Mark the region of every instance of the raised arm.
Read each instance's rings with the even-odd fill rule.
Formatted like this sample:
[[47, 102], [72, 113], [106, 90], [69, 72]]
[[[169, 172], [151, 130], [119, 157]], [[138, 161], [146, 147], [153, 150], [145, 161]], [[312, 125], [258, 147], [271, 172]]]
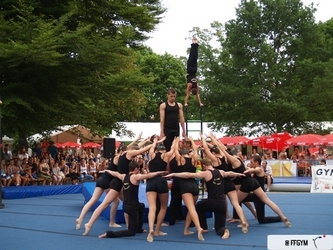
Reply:
[[226, 146], [223, 144], [218, 140], [216, 138], [211, 132], [210, 135], [209, 135], [213, 143], [214, 144], [218, 146], [218, 147], [224, 154], [227, 158], [228, 162], [230, 162], [232, 164], [233, 168], [236, 168], [241, 166], [241, 162], [236, 158], [229, 154], [226, 150]]
[[189, 138], [190, 139], [193, 152], [193, 158], [196, 162], [198, 158], [198, 154], [196, 145], [191, 135]]
[[204, 150], [207, 156], [212, 160], [213, 164], [213, 166], [216, 166], [218, 164], [217, 157], [213, 154], [212, 154], [208, 145], [205, 138], [203, 136], [201, 132], [200, 135], [200, 136]]
[[135, 139], [135, 140], [130, 143], [127, 147], [128, 149], [131, 145], [132, 146], [138, 142], [142, 137], [142, 132], [140, 132], [136, 138]]

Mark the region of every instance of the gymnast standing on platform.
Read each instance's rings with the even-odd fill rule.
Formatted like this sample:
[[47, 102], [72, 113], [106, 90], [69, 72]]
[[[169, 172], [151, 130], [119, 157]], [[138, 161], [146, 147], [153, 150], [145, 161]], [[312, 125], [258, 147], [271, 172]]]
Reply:
[[[153, 242], [153, 237], [166, 235], [166, 233], [161, 232], [160, 229], [164, 219], [167, 209], [168, 202], [169, 192], [168, 184], [166, 179], [158, 175], [156, 177], [148, 179], [146, 183], [146, 194], [148, 202], [149, 209], [148, 218], [149, 228], [149, 232], [147, 238], [147, 242]], [[153, 140], [153, 144], [149, 151], [149, 156], [150, 160], [149, 163], [148, 172], [151, 173], [162, 171], [170, 172], [167, 166], [170, 158], [174, 152], [176, 140], [173, 140], [172, 146], [170, 151], [166, 151], [165, 146], [161, 143], [157, 144], [157, 136], [155, 136]], [[156, 208], [157, 198], [160, 202], [160, 207], [158, 212], [155, 232], [154, 229], [154, 225], [156, 214]]]
[[121, 174], [117, 172], [106, 170], [107, 172], [122, 181], [123, 189], [123, 198], [124, 196], [123, 204], [123, 208], [124, 212], [128, 214], [128, 229], [119, 231], [107, 231], [103, 234], [98, 237], [101, 238], [109, 238], [124, 237], [133, 236], [137, 233], [141, 233], [146, 232], [143, 228], [143, 221], [145, 205], [139, 201], [138, 195], [139, 193], [139, 185], [141, 180], [153, 178], [159, 175], [164, 175], [167, 173], [165, 171], [161, 171], [145, 174], [140, 174], [140, 168], [139, 164], [135, 161], [131, 161], [129, 164], [129, 173], [125, 174]]

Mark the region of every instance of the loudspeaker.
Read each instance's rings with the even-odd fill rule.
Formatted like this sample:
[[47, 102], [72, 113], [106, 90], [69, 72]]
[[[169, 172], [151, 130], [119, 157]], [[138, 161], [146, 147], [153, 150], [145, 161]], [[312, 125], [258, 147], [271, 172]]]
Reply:
[[108, 159], [113, 157], [115, 155], [116, 145], [116, 140], [113, 138], [104, 138], [103, 141], [103, 157]]

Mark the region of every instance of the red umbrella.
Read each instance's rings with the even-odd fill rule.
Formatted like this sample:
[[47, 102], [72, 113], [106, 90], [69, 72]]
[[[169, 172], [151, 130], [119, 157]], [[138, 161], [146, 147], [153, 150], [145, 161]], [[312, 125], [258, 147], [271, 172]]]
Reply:
[[101, 145], [97, 143], [93, 142], [88, 142], [81, 145], [82, 148], [97, 148], [101, 147]]
[[66, 142], [62, 144], [64, 147], [77, 148], [81, 147], [81, 145], [75, 142]]
[[286, 141], [286, 145], [303, 146], [308, 146], [312, 145], [314, 146], [318, 145], [322, 145], [324, 141], [323, 140], [323, 136], [315, 134], [303, 134], [305, 135], [296, 136]]
[[65, 148], [65, 146], [63, 144], [56, 142], [55, 145], [57, 148]]
[[333, 146], [333, 134], [326, 134], [328, 135], [324, 135], [323, 138], [323, 144], [329, 146]]
[[268, 137], [263, 140], [263, 148], [267, 148], [272, 150], [275, 151], [280, 151], [281, 149], [288, 148], [289, 146], [285, 144], [285, 141], [293, 137], [290, 133], [286, 132], [281, 132], [277, 133], [274, 133], [272, 134]]
[[249, 139], [243, 136], [236, 136], [232, 137], [223, 137], [218, 139], [220, 142], [227, 146], [230, 146], [242, 144], [246, 144], [247, 141], [249, 141]]
[[254, 146], [258, 146], [263, 147], [264, 140], [267, 140], [265, 139], [269, 137], [267, 136], [262, 136], [252, 139], [250, 139], [246, 144]]

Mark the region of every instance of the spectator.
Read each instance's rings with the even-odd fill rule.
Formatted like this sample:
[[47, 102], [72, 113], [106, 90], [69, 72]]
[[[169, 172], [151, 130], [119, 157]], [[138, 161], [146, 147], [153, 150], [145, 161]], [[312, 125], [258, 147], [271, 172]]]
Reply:
[[267, 184], [266, 192], [270, 192], [271, 185], [273, 182], [272, 168], [267, 164], [267, 161], [262, 161], [261, 165], [264, 171], [265, 175], [265, 184]]

